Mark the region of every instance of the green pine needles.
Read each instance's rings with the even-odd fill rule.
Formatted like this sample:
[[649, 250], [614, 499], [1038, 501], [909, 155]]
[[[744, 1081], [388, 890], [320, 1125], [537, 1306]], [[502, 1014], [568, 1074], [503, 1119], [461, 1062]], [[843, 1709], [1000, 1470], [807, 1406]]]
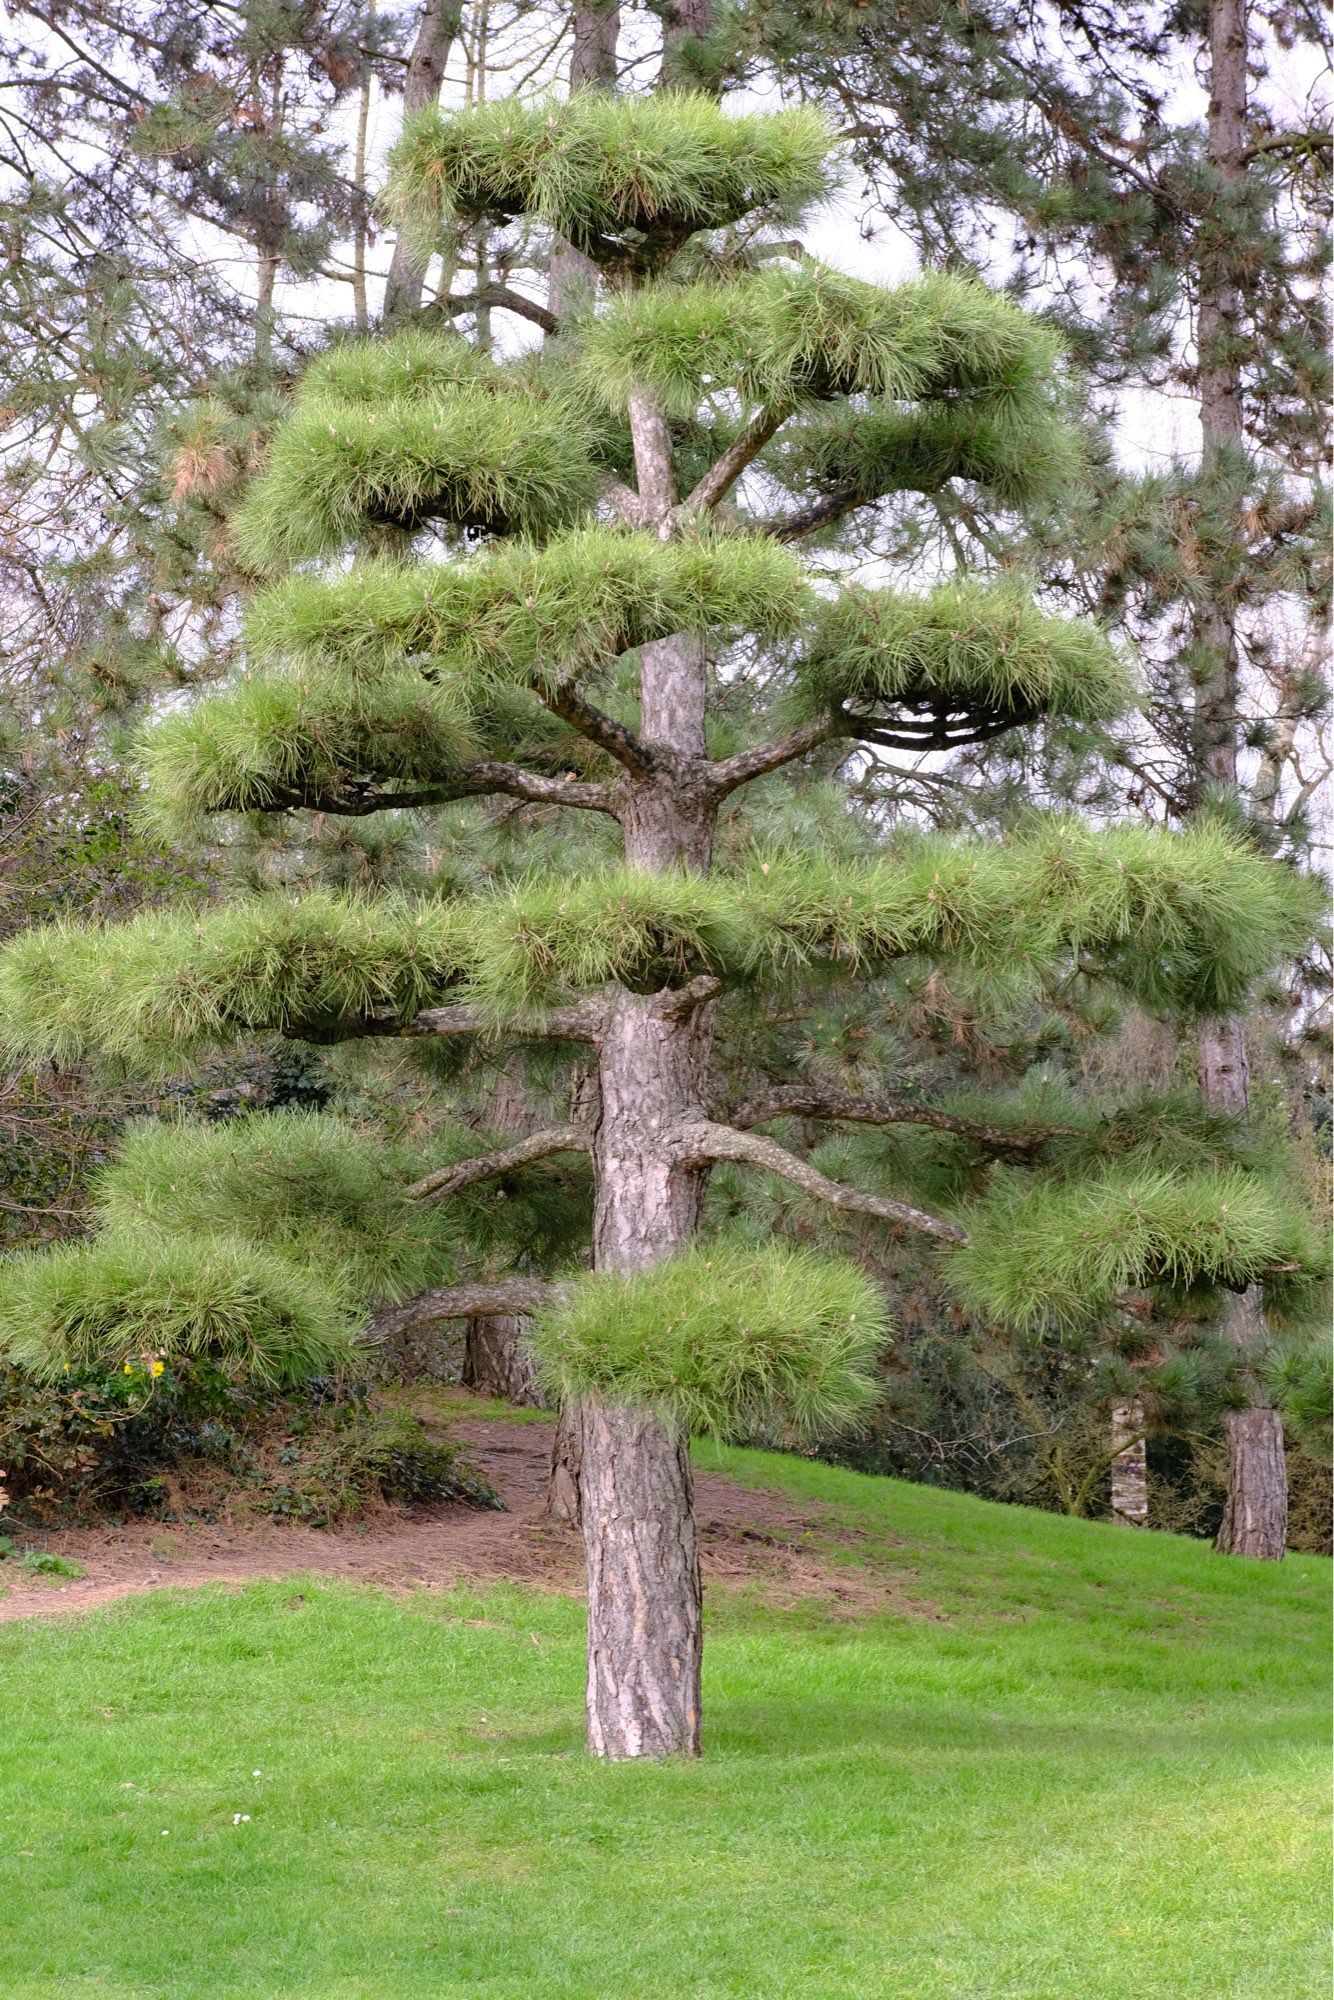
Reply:
[[478, 105], [464, 119], [430, 111], [409, 123], [391, 157], [387, 204], [425, 253], [451, 241], [456, 222], [530, 216], [608, 269], [655, 270], [694, 232], [721, 228], [757, 211], [792, 219], [831, 190], [830, 129], [817, 113], [803, 109], [744, 117], [729, 116], [715, 99], [700, 94], [660, 92], [642, 99], [590, 93], [567, 102], [499, 100]]
[[[856, 747], [942, 753], [1016, 728], [1103, 729], [1135, 704], [1132, 670], [1095, 625], [1058, 620], [1013, 576], [948, 577], [923, 594], [860, 587], [837, 561], [811, 573], [799, 549], [879, 498], [980, 482], [1004, 503], [1052, 495], [1080, 462], [1072, 383], [1053, 330], [965, 276], [934, 274], [894, 288], [855, 281], [777, 242], [833, 184], [831, 132], [807, 110], [735, 117], [711, 97], [579, 92], [568, 103], [499, 101], [413, 120], [394, 152], [388, 197], [424, 253], [485, 222], [524, 269], [530, 244], [559, 236], [590, 258], [596, 277], [541, 350], [509, 363], [424, 327], [335, 344], [307, 369], [230, 524], [236, 553], [266, 583], [246, 613], [247, 671], [147, 730], [151, 810], [161, 828], [217, 812], [366, 813], [492, 795], [516, 802], [509, 828], [463, 812], [431, 834], [446, 856], [429, 893], [251, 895], [93, 929], [69, 923], [19, 936], [0, 952], [0, 1045], [12, 1053], [170, 1065], [221, 1042], [275, 1032], [303, 1040], [469, 1034], [551, 1041], [554, 1073], [577, 1039], [602, 1095], [517, 1164], [591, 1154], [601, 1266], [542, 1316], [537, 1349], [552, 1392], [658, 1408], [676, 1429], [731, 1435], [776, 1423], [795, 1438], [855, 1424], [868, 1407], [887, 1324], [876, 1288], [853, 1267], [790, 1249], [692, 1241], [708, 1170], [780, 1176], [817, 1201], [946, 1243], [968, 1300], [1006, 1324], [1087, 1322], [1135, 1287], [1178, 1293], [1307, 1273], [1312, 1257], [1276, 1179], [1215, 1157], [1045, 1155], [1037, 1172], [957, 1173], [944, 1219], [820, 1171], [836, 1157], [800, 1127], [840, 1109], [795, 1112], [799, 1156], [726, 1114], [750, 1075], [717, 1079], [714, 1049], [752, 1063], [734, 1022], [784, 1015], [796, 1047], [839, 987], [944, 968], [1036, 1012], [1105, 981], [1179, 1018], [1232, 1010], [1310, 935], [1316, 892], [1213, 821], [1181, 833], [1036, 819], [1003, 842], [884, 832], [839, 792], [836, 833], [823, 848], [799, 813], [769, 812], [780, 773], [802, 767], [832, 792]], [[563, 1167], [562, 1223], [544, 1232], [510, 1189], [514, 1149], [456, 1129], [440, 1144], [460, 1168], [428, 1222], [404, 1192], [428, 1165], [328, 1120], [255, 1120], [211, 1132], [174, 1124], [135, 1133], [101, 1187], [100, 1231], [90, 1242], [10, 1264], [0, 1325], [6, 1348], [46, 1370], [92, 1355], [216, 1352], [271, 1378], [336, 1356], [370, 1303], [432, 1284], [468, 1240], [489, 1268], [544, 1242], [568, 1266], [568, 1217], [587, 1222], [587, 1179]], [[594, 817], [595, 839], [566, 838], [567, 806]], [[510, 1205], [527, 1237], [495, 1220]]]
[[949, 1277], [970, 1309], [1005, 1326], [1070, 1330], [1106, 1322], [1125, 1298], [1150, 1290], [1168, 1311], [1196, 1294], [1264, 1282], [1271, 1303], [1282, 1308], [1318, 1290], [1327, 1265], [1312, 1219], [1295, 1200], [1268, 1178], [1236, 1168], [1191, 1170], [1113, 1165], [1074, 1179], [1012, 1172], [998, 1175], [970, 1223], [970, 1243], [949, 1256]]
[[160, 1233], [136, 1227], [108, 1231], [88, 1243], [65, 1244], [7, 1259], [0, 1303], [0, 1353], [42, 1377], [57, 1380], [65, 1367], [139, 1365], [206, 1357], [263, 1382], [278, 1384], [335, 1368], [347, 1361], [357, 1321], [349, 1297], [304, 1266], [246, 1236], [217, 1232]]
[[0, 954], [0, 1047], [72, 1060], [96, 1051], [150, 1065], [251, 1032], [277, 1031], [314, 1042], [409, 1028], [417, 1011], [458, 999], [478, 1002], [495, 1023], [616, 983], [645, 994], [707, 974], [730, 986], [774, 987], [796, 980], [862, 977], [906, 957], [1028, 968], [1032, 980], [1097, 970], [1147, 1004], [1185, 1013], [1221, 1011], [1307, 938], [1317, 905], [1312, 885], [1264, 860], [1217, 823], [1174, 836], [1143, 825], [1097, 832], [1063, 819], [1006, 844], [908, 836], [877, 862], [836, 863], [803, 851], [758, 855], [736, 872], [710, 874], [618, 868], [524, 879], [508, 890], [453, 900], [313, 892], [296, 899], [270, 895], [194, 912], [151, 913], [100, 931], [65, 923], [25, 933]]
[[891, 290], [856, 280], [813, 261], [768, 268], [727, 281], [655, 285], [620, 296], [585, 327], [581, 351], [582, 372], [612, 409], [624, 410], [632, 390], [652, 389], [671, 416], [693, 418], [703, 396], [721, 390], [782, 409], [839, 398], [868, 397], [899, 403], [1001, 404], [1045, 394], [1062, 349], [1054, 334], [1004, 298], [963, 277], [938, 273]]
[[778, 1246], [757, 1250], [717, 1241], [692, 1250], [651, 1271], [628, 1275], [598, 1274], [582, 1280], [537, 1322], [532, 1346], [549, 1393], [559, 1398], [592, 1395], [633, 1408], [650, 1404], [667, 1413], [682, 1433], [729, 1438], [777, 1427], [793, 1442], [853, 1430], [879, 1398], [876, 1368], [890, 1333], [884, 1297], [874, 1283], [851, 1262]]

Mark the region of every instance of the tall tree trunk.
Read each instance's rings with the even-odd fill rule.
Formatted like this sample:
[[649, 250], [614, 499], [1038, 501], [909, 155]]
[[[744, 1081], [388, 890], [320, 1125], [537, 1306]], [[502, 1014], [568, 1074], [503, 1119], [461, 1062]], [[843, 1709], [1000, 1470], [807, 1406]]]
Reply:
[[[437, 102], [452, 44], [461, 31], [462, 0], [429, 0], [408, 61], [404, 82], [403, 115], [405, 121]], [[401, 234], [396, 241], [386, 282], [383, 307], [384, 323], [389, 324], [407, 318], [420, 308], [428, 259], [421, 260]]]
[[[591, 1750], [610, 1759], [700, 1752], [702, 1597], [688, 1443], [652, 1412], [588, 1399], [580, 1412], [582, 1523], [588, 1562], [587, 1739]], [[708, 1037], [707, 1008], [679, 1016], [669, 995], [625, 995], [615, 1005], [601, 1049], [601, 1111], [595, 1141], [597, 1196], [594, 1241], [596, 1268], [626, 1272], [650, 1268], [690, 1243], [697, 1224], [703, 1176], [663, 1161], [660, 1135], [688, 1114], [699, 1098]]]
[[[1204, 468], [1218, 471], [1217, 491], [1227, 491], [1227, 473], [1244, 449], [1243, 387], [1240, 363], [1241, 288], [1230, 258], [1227, 219], [1205, 219], [1199, 260], [1197, 326], [1199, 392]], [[1256, 1387], [1249, 1407], [1226, 1418], [1229, 1449], [1228, 1499], [1216, 1546], [1222, 1551], [1281, 1559], [1285, 1551], [1287, 1506], [1281, 1419]], [[1193, 795], [1198, 800], [1235, 789], [1238, 773], [1238, 655], [1235, 588], [1229, 575], [1218, 575], [1197, 627], [1207, 665], [1195, 703]], [[1248, 29], [1247, 0], [1211, 0], [1208, 19], [1210, 72], [1207, 153], [1227, 201], [1239, 193], [1245, 177]], [[1249, 1107], [1249, 1072], [1243, 1019], [1233, 1014], [1206, 1023], [1200, 1035], [1197, 1074], [1202, 1095], [1209, 1107], [1245, 1118]], [[1230, 1296], [1223, 1312], [1222, 1326], [1243, 1363], [1263, 1346], [1266, 1333], [1258, 1287], [1242, 1296]], [[1232, 533], [1239, 542], [1243, 535], [1239, 504]]]
[[1114, 1519], [1131, 1525], [1146, 1526], [1148, 1517], [1147, 1462], [1143, 1407], [1136, 1398], [1130, 1403], [1114, 1407], [1111, 1413], [1113, 1440], [1125, 1440], [1111, 1464], [1111, 1504]]

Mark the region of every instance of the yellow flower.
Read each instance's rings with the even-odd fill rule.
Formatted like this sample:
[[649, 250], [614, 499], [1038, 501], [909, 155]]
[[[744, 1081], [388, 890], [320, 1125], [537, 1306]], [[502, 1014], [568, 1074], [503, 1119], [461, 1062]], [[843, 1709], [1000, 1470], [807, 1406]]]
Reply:
[[161, 1376], [164, 1371], [164, 1363], [160, 1360], [155, 1360], [152, 1364], [151, 1369], [151, 1373], [154, 1378]]
[[131, 1375], [133, 1372], [133, 1364], [127, 1361], [124, 1365], [123, 1372], [127, 1375]]

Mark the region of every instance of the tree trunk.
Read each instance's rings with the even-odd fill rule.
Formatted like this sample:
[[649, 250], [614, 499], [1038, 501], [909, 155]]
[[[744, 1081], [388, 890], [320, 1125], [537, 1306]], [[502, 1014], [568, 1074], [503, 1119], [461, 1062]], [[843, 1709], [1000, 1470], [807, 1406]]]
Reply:
[[[451, 47], [461, 28], [462, 0], [429, 0], [405, 72], [403, 111], [404, 121], [437, 102]], [[386, 325], [407, 318], [420, 307], [428, 259], [420, 259], [400, 233], [396, 241], [386, 282], [382, 314]]]
[[[1242, 297], [1224, 219], [1202, 238], [1197, 323], [1198, 372], [1204, 468], [1217, 467], [1224, 491], [1231, 455], [1239, 455], [1245, 444], [1243, 384], [1239, 359]], [[1226, 1512], [1217, 1543], [1219, 1550], [1281, 1559], [1286, 1545], [1286, 1483], [1280, 1418], [1257, 1389], [1251, 1407], [1228, 1417], [1229, 1483]], [[1198, 686], [1194, 718], [1193, 798], [1201, 802], [1217, 792], [1235, 791], [1238, 775], [1238, 658], [1235, 581], [1227, 566], [1215, 578], [1197, 629], [1208, 668]], [[1207, 155], [1229, 200], [1244, 187], [1247, 102], [1248, 0], [1211, 0], [1208, 21], [1210, 73]], [[1203, 1024], [1199, 1040], [1197, 1077], [1203, 1099], [1210, 1107], [1244, 1119], [1249, 1110], [1249, 1071], [1243, 1019], [1229, 1015]], [[1243, 1363], [1258, 1353], [1267, 1338], [1258, 1286], [1229, 1298], [1221, 1318], [1224, 1330]], [[1232, 529], [1237, 546], [1245, 541], [1240, 514]], [[1266, 1449], [1256, 1447], [1261, 1436], [1270, 1440]]]
[[[1251, 1406], [1228, 1415], [1224, 1421], [1228, 1442], [1228, 1492], [1224, 1518], [1215, 1545], [1221, 1552], [1253, 1555], [1280, 1561], [1286, 1550], [1287, 1485], [1280, 1417], [1253, 1381]], [[1207, 1104], [1232, 1116], [1245, 1116], [1249, 1106], [1249, 1068], [1243, 1020], [1234, 1014], [1205, 1022], [1199, 1034], [1197, 1072], [1201, 1095]], [[1241, 1294], [1228, 1294], [1221, 1316], [1222, 1330], [1244, 1366], [1257, 1357], [1268, 1339], [1260, 1288], [1254, 1285]]]
[[1112, 1409], [1111, 1416], [1113, 1439], [1127, 1440], [1111, 1463], [1111, 1504], [1114, 1519], [1130, 1525], [1146, 1526], [1148, 1517], [1147, 1460], [1143, 1407], [1137, 1400]]
[[589, 1591], [586, 1715], [588, 1749], [610, 1760], [699, 1753], [702, 1600], [688, 1440], [672, 1436], [653, 1412], [622, 1410], [589, 1398], [583, 1404], [583, 1520]]
[[520, 1315], [501, 1314], [475, 1318], [468, 1322], [462, 1377], [463, 1386], [483, 1395], [497, 1397], [522, 1406], [545, 1407], [545, 1400], [526, 1341], [526, 1321]]
[[[620, 16], [619, 0], [576, 0], [573, 15], [573, 40], [569, 77], [570, 94], [588, 88], [615, 89]], [[560, 319], [578, 303], [582, 294], [591, 294], [596, 284], [596, 270], [591, 261], [558, 236], [551, 247], [548, 277], [548, 304]]]
[[[656, 1414], [585, 1401], [579, 1419], [581, 1512], [589, 1572], [587, 1738], [590, 1750], [609, 1759], [700, 1752], [701, 1587], [687, 1440], [672, 1434]], [[597, 1185], [594, 1242], [595, 1268], [627, 1272], [650, 1268], [689, 1244], [697, 1225], [703, 1174], [665, 1159], [662, 1138], [698, 1102], [712, 1016], [707, 1005], [679, 1012], [673, 995], [621, 994], [614, 1003], [600, 1052], [601, 1103], [595, 1142]]]
[[1228, 1450], [1228, 1491], [1225, 1511], [1215, 1545], [1221, 1552], [1273, 1561], [1284, 1557], [1287, 1531], [1287, 1482], [1281, 1419], [1276, 1410], [1257, 1405], [1226, 1414], [1224, 1421]]
[[576, 1400], [561, 1405], [553, 1442], [545, 1512], [553, 1518], [575, 1526], [582, 1525], [580, 1476], [582, 1461], [582, 1408]]

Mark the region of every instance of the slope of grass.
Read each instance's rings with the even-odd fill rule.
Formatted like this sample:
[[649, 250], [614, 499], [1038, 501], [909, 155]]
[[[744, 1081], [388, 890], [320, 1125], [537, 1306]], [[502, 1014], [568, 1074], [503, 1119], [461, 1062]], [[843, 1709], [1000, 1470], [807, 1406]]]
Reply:
[[301, 1579], [228, 1592], [161, 1593], [82, 1619], [4, 1628], [7, 1754], [0, 1762], [0, 1992], [9, 2000], [289, 2000], [453, 2000], [658, 2000], [658, 1996], [923, 2000], [1295, 2000], [1325, 1989], [1318, 1932], [1324, 1912], [1326, 1563], [1295, 1557], [1278, 1569], [1217, 1558], [1196, 1543], [1071, 1522], [762, 1454], [708, 1451], [705, 1462], [838, 1509], [857, 1532], [843, 1560], [892, 1574], [896, 1608], [850, 1619], [810, 1599], [787, 1611], [716, 1592], [706, 1658], [706, 1759], [697, 1765], [597, 1767], [581, 1756], [582, 1608], [570, 1599], [505, 1589], [400, 1598]]

